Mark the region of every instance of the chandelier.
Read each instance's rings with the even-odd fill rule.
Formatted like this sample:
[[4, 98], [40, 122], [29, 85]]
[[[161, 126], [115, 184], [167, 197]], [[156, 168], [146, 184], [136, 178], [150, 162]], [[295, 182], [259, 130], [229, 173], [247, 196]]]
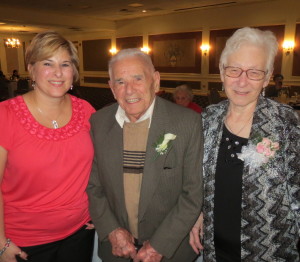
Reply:
[[8, 39], [4, 39], [5, 45], [8, 48], [19, 48], [21, 45], [20, 41], [18, 40], [20, 39], [14, 38], [6, 38]]

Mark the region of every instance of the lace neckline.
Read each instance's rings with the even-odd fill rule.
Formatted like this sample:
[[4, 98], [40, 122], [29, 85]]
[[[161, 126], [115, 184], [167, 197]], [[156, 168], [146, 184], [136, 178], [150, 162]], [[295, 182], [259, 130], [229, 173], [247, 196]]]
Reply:
[[22, 96], [18, 96], [14, 98], [9, 100], [9, 105], [10, 107], [17, 117], [20, 123], [25, 129], [28, 132], [32, 135], [37, 136], [38, 138], [55, 141], [60, 140], [66, 139], [78, 133], [82, 127], [84, 122], [84, 117], [85, 115], [83, 109], [83, 105], [81, 101], [76, 97], [70, 95], [71, 100], [72, 104], [72, 116], [70, 121], [66, 125], [62, 127], [57, 129], [53, 129], [43, 126], [38, 122], [35, 119], [29, 110]]

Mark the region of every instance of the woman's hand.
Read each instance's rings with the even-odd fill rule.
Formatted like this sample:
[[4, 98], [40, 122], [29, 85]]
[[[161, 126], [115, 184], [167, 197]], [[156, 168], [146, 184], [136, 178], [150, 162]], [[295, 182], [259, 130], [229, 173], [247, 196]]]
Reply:
[[85, 225], [86, 225], [86, 229], [91, 230], [95, 228], [94, 224], [92, 223], [87, 222]]
[[17, 246], [12, 242], [10, 242], [10, 244], [0, 258], [0, 262], [17, 262], [16, 257], [17, 256], [18, 256], [24, 260], [27, 260], [27, 253], [23, 251]]
[[190, 232], [190, 238], [189, 242], [196, 254], [200, 254], [200, 251], [204, 249], [200, 239], [204, 238], [203, 237], [203, 213], [201, 213], [198, 219]]

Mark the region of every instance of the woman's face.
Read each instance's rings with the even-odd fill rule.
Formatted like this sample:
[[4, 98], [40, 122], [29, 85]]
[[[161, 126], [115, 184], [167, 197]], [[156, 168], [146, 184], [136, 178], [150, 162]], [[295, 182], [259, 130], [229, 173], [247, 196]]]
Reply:
[[191, 101], [189, 96], [187, 92], [183, 91], [178, 91], [175, 96], [175, 100], [176, 104], [186, 107], [188, 106]]
[[[231, 105], [241, 107], [246, 107], [250, 105], [256, 105], [257, 100], [263, 88], [267, 86], [269, 82], [270, 76], [272, 72], [268, 72], [262, 80], [250, 80], [247, 76], [245, 71], [239, 77], [235, 78], [226, 76], [225, 72], [222, 68], [221, 73], [221, 79], [224, 85], [225, 91]], [[237, 50], [233, 53], [228, 56], [227, 63], [224, 67], [228, 66], [241, 68], [243, 70], [253, 69], [265, 71], [266, 72], [267, 57], [263, 48], [254, 45], [244, 44]]]
[[74, 71], [69, 53], [63, 49], [59, 49], [53, 56], [45, 60], [36, 62], [34, 65], [29, 65], [28, 67], [30, 74], [31, 72], [32, 79], [35, 83], [35, 90], [44, 94], [45, 95], [53, 97], [60, 97], [64, 95], [70, 88], [72, 84], [73, 80]]

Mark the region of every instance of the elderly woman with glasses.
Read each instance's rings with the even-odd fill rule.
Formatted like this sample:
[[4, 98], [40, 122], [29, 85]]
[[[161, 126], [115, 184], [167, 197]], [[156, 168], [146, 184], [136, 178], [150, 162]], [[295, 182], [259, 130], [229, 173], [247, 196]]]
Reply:
[[203, 125], [205, 141], [204, 148], [204, 183], [205, 187], [204, 206], [201, 214], [190, 234], [190, 242], [195, 252], [203, 251], [205, 262], [216, 261], [285, 261], [294, 262], [299, 261], [299, 254], [297, 250], [297, 243], [299, 238], [300, 198], [300, 133], [299, 118], [292, 108], [268, 99], [262, 96], [263, 90], [268, 84], [273, 71], [273, 65], [278, 46], [275, 36], [271, 32], [250, 28], [243, 28], [236, 31], [228, 40], [220, 58], [220, 74], [228, 99], [216, 105], [211, 105], [203, 115]]

